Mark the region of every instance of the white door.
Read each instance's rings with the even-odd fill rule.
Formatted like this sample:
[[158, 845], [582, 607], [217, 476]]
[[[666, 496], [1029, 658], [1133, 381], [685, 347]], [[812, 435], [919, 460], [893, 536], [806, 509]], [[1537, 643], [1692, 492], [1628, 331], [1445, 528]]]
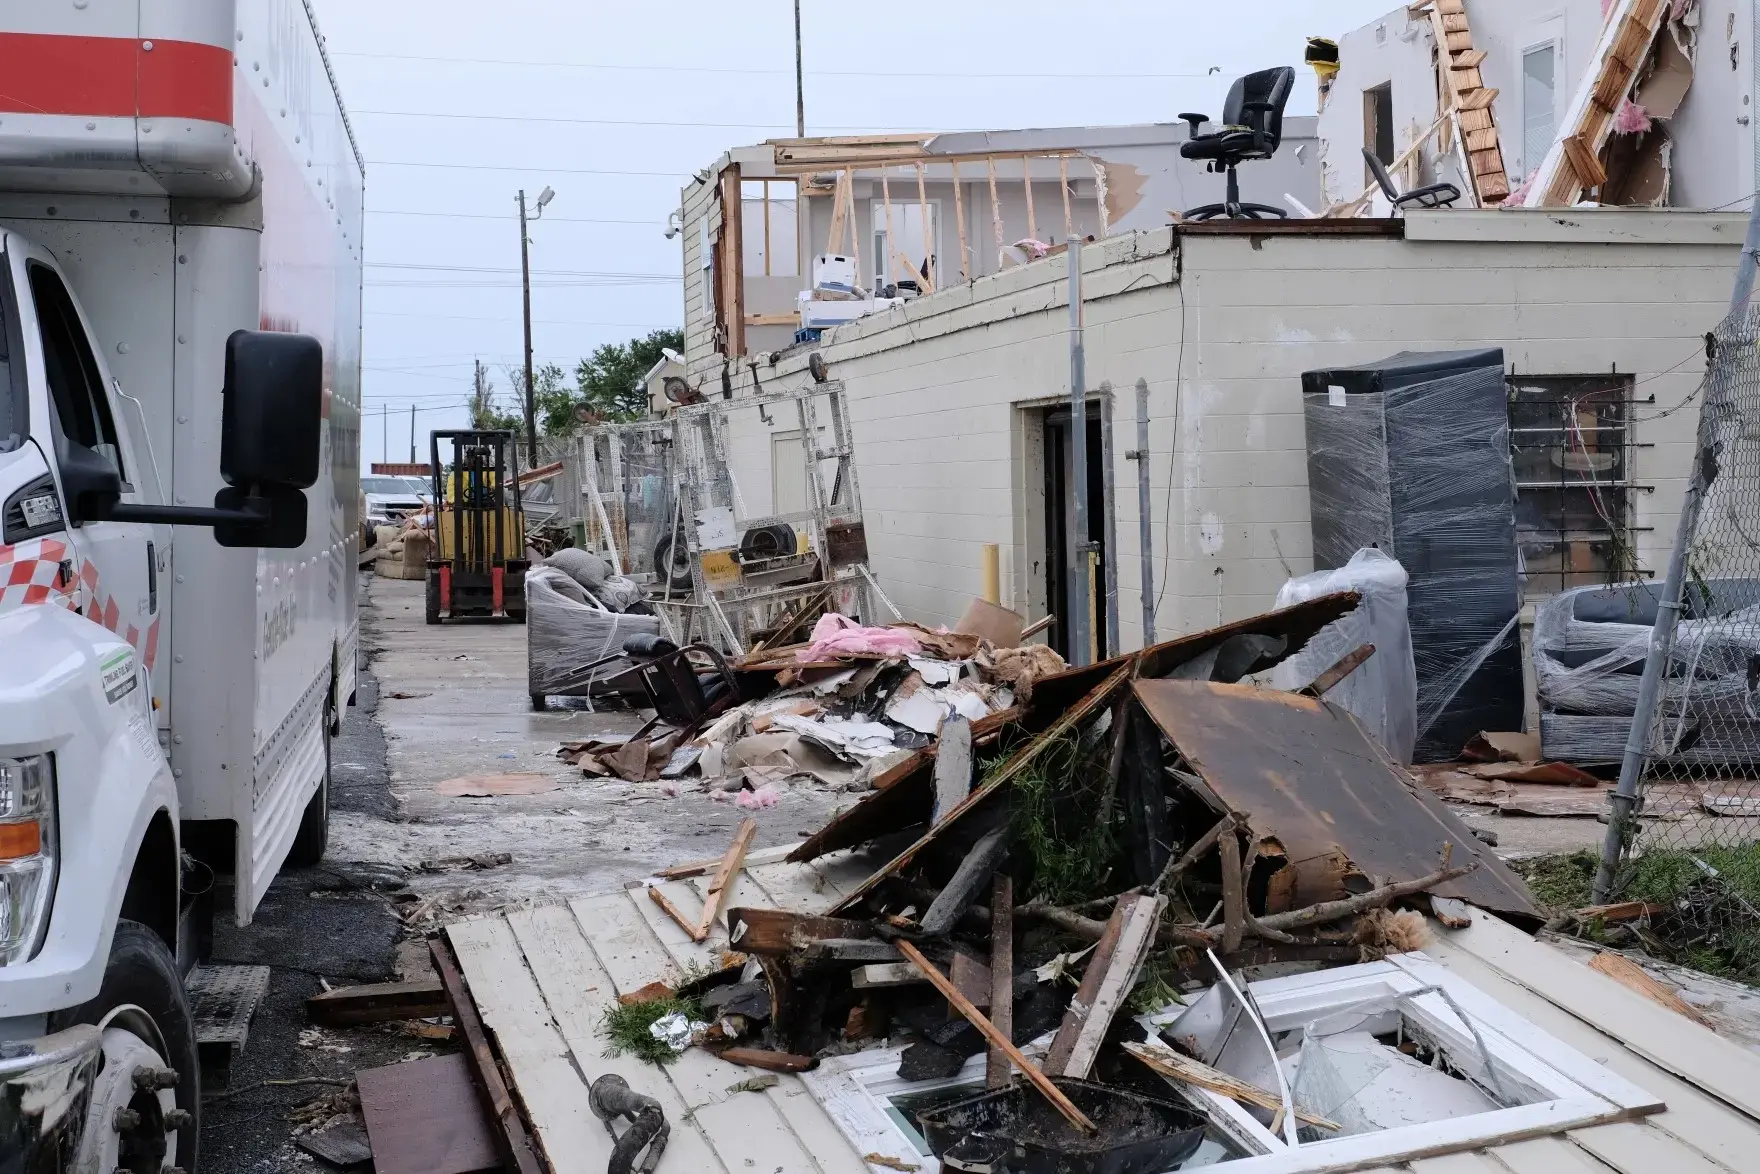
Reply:
[[[123, 484], [121, 502], [134, 505], [156, 500], [155, 471], [131, 440], [131, 429], [119, 416], [119, 404], [87, 324], [50, 254], [32, 245], [13, 250], [12, 266], [31, 381], [44, 390], [49, 418], [32, 430], [52, 453], [57, 469], [77, 448], [97, 453], [117, 469]], [[163, 689], [152, 669], [157, 659], [160, 615], [167, 598], [170, 549], [167, 527], [131, 522], [79, 520], [79, 508], [63, 488], [63, 507], [74, 524], [68, 527], [74, 558], [74, 602], [81, 614], [122, 636], [137, 650], [153, 679], [155, 695], [164, 703]]]

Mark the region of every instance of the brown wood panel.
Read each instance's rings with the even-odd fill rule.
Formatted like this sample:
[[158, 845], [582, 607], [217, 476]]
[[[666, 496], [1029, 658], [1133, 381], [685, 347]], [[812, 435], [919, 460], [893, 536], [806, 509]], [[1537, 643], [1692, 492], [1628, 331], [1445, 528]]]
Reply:
[[486, 1174], [501, 1168], [488, 1124], [480, 1106], [465, 1056], [454, 1054], [357, 1071], [356, 1080], [377, 1174]]

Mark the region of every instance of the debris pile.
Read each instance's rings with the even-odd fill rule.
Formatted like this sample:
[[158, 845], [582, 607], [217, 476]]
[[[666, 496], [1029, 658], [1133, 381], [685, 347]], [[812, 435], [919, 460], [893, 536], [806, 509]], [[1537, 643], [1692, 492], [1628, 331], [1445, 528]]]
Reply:
[[663, 782], [671, 794], [688, 785], [747, 807], [772, 807], [792, 784], [863, 793], [890, 779], [891, 772], [954, 731], [997, 725], [1031, 694], [1035, 683], [1066, 668], [1058, 653], [1042, 645], [1022, 645], [1025, 635], [1019, 615], [991, 605], [977, 604], [953, 631], [933, 631], [912, 622], [869, 628], [835, 612], [822, 615], [803, 644], [754, 651], [730, 664], [704, 645], [681, 649], [661, 639], [624, 644], [632, 659], [593, 670], [620, 673], [631, 683], [611, 685], [644, 692], [657, 717], [627, 741], [565, 742], [557, 753], [592, 776]]
[[[1279, 690], [1243, 682], [1266, 673], [1358, 606], [1357, 593], [1331, 594], [1092, 666], [1001, 684], [984, 667], [1009, 658], [995, 648], [947, 646], [957, 635], [896, 627], [864, 636], [845, 624], [823, 625], [839, 647], [760, 661], [778, 692], [703, 744], [769, 784], [759, 763], [733, 747], [778, 734], [834, 757], [835, 739], [807, 733], [838, 716], [892, 730], [895, 753], [867, 780], [873, 791], [796, 848], [789, 861], [862, 847], [886, 862], [822, 912], [732, 906], [725, 911], [728, 950], [714, 971], [657, 991], [667, 1015], [614, 1014], [626, 1035], [636, 1023], [651, 1028], [659, 1059], [689, 1044], [773, 1072], [809, 1071], [821, 1057], [884, 1046], [900, 1049], [896, 1076], [904, 1082], [952, 1081], [985, 1054], [988, 1085], [927, 1099], [911, 1119], [951, 1169], [1169, 1169], [1207, 1142], [1204, 1121], [1167, 1083], [1228, 1097], [1265, 1129], [1319, 1137], [1386, 1127], [1368, 1094], [1335, 1096], [1343, 1073], [1372, 1073], [1381, 1086], [1438, 1076], [1459, 1103], [1513, 1104], [1469, 1073], [1476, 1063], [1402, 1036], [1398, 1048], [1361, 1027], [1285, 1032], [1279, 1050], [1236, 974], [1270, 966], [1293, 970], [1351, 965], [1419, 948], [1427, 935], [1425, 912], [1458, 925], [1466, 902], [1525, 925], [1543, 920], [1524, 885], [1428, 790], [1416, 784], [1352, 715], [1323, 696], [1374, 654], [1372, 645], [1353, 648], [1298, 690]], [[755, 829], [749, 820], [712, 873], [702, 910], [676, 907], [658, 877], [647, 894], [697, 942], [705, 940], [721, 918]], [[910, 701], [925, 693], [937, 707], [938, 735], [914, 743]], [[970, 716], [948, 692], [966, 686], [986, 710]], [[1173, 1008], [1159, 1033], [1133, 1016]], [[923, 645], [880, 650], [908, 629]]]

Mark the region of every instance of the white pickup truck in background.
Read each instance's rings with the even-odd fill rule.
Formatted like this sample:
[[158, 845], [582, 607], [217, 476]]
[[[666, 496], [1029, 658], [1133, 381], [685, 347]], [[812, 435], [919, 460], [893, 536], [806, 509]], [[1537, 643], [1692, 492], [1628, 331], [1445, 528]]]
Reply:
[[203, 953], [217, 894], [229, 894], [232, 917], [246, 924], [283, 863], [315, 864], [327, 839], [330, 738], [356, 687], [362, 167], [309, 8], [297, 0], [0, 0], [0, 519], [0, 1170], [65, 1171], [196, 1169], [200, 1075], [184, 980]]

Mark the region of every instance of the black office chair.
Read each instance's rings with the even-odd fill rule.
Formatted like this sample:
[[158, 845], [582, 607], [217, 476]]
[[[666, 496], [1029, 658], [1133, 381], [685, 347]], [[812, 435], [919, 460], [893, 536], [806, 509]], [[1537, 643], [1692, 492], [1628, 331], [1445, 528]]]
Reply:
[[1412, 189], [1402, 194], [1398, 191], [1386, 166], [1370, 148], [1363, 148], [1363, 155], [1378, 185], [1396, 210], [1413, 206], [1426, 208], [1449, 207], [1460, 198], [1461, 193], [1455, 185], [1445, 182], [1441, 182]]
[[1179, 116], [1190, 125], [1190, 138], [1180, 148], [1182, 158], [1206, 160], [1208, 171], [1226, 173], [1226, 201], [1197, 207], [1183, 213], [1186, 220], [1206, 220], [1218, 218], [1288, 218], [1284, 208], [1241, 201], [1235, 167], [1243, 161], [1271, 158], [1280, 145], [1283, 113], [1294, 84], [1295, 70], [1287, 66], [1252, 73], [1235, 80], [1224, 105], [1221, 129], [1209, 134], [1199, 134], [1199, 128], [1208, 121], [1208, 115], [1187, 113]]

